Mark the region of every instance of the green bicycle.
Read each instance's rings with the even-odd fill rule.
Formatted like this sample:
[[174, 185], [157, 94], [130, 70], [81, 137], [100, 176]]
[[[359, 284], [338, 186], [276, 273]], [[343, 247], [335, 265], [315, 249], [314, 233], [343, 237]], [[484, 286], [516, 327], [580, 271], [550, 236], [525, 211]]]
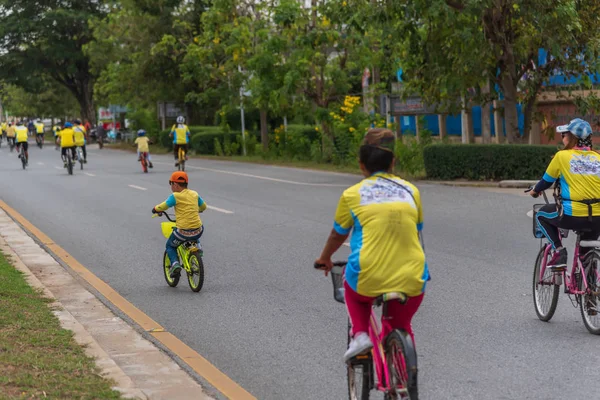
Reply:
[[[187, 274], [188, 282], [190, 287], [193, 292], [198, 292], [202, 289], [204, 281], [204, 267], [202, 257], [203, 251], [198, 248], [196, 240], [182, 243], [177, 249], [180, 264]], [[163, 257], [163, 271], [166, 282], [171, 287], [176, 287], [180, 279], [180, 275], [172, 277], [170, 275], [171, 262], [165, 250]], [[162, 222], [161, 227], [163, 235], [168, 239], [176, 227], [176, 222], [165, 212], [153, 215], [153, 218], [162, 214], [167, 218], [169, 222]]]

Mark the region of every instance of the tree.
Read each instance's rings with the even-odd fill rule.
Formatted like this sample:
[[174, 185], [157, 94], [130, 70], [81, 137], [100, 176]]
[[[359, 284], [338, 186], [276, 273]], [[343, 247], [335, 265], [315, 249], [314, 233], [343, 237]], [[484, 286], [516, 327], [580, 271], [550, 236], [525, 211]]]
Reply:
[[35, 0], [0, 0], [0, 37], [2, 41], [2, 51], [0, 55], [0, 78], [23, 88], [29, 92], [36, 93], [40, 91], [45, 77], [49, 77], [68, 89], [77, 100], [80, 106], [81, 117], [95, 123], [96, 119], [93, 95], [95, 75], [90, 72], [89, 58], [83, 53], [82, 48], [93, 39], [88, 21], [104, 16], [106, 8], [100, 1], [73, 0], [68, 2], [57, 0], [50, 0], [42, 2]]
[[63, 118], [69, 116], [77, 115], [78, 109], [77, 101], [66, 88], [53, 81], [49, 81], [45, 89], [38, 93], [32, 93], [26, 92], [23, 88], [13, 85], [6, 85], [0, 91], [0, 98], [5, 109], [9, 115], [19, 116], [40, 117]]
[[[489, 0], [478, 2], [454, 0], [420, 1], [403, 4], [412, 18], [405, 18], [405, 31], [409, 33], [404, 42], [405, 51], [400, 55], [410, 91], [422, 94], [427, 102], [455, 110], [456, 100], [470, 92], [469, 99], [483, 104], [500, 94], [493, 92], [488, 94], [482, 89], [490, 82], [496, 84], [504, 101], [504, 112], [507, 138], [510, 143], [520, 140], [516, 105], [521, 102], [524, 106], [526, 138], [535, 114], [536, 100], [549, 76], [557, 69], [570, 76], [588, 72], [596, 73], [598, 64], [600, 31], [597, 19], [599, 4], [594, 0], [571, 1], [551, 0], [528, 1], [510, 0]], [[540, 48], [547, 49], [553, 57], [543, 65], [538, 64], [538, 52]]]

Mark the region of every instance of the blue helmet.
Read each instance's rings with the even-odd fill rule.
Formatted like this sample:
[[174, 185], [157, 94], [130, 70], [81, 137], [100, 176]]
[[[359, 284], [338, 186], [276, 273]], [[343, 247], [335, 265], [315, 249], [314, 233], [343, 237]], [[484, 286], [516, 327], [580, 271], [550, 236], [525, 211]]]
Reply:
[[141, 129], [137, 131], [137, 136], [144, 136], [146, 135], [146, 131], [142, 129]]
[[67, 122], [64, 124], [64, 128], [72, 128], [73, 126], [71, 122]]
[[567, 132], [571, 133], [578, 138], [584, 140], [588, 138], [592, 133], [592, 129], [590, 124], [586, 121], [578, 118], [572, 120], [566, 125], [557, 126], [556, 131], [560, 133]]

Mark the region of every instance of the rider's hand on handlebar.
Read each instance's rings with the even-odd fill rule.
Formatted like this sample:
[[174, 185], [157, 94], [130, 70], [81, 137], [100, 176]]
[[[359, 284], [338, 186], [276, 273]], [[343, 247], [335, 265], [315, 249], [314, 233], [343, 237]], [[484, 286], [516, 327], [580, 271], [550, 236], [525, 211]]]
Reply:
[[314, 265], [315, 269], [319, 269], [324, 271], [326, 277], [328, 275], [329, 271], [333, 268], [333, 264], [330, 258], [328, 259], [322, 258], [320, 258], [315, 261]]
[[162, 212], [158, 211], [154, 208], [153, 207], [152, 212], [154, 214], [158, 214], [156, 215], [162, 216]]

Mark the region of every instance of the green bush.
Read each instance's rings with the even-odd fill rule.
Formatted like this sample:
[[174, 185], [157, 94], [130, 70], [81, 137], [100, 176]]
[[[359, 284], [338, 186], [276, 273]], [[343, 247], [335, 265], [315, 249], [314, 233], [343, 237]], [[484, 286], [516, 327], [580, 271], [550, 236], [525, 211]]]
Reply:
[[[237, 135], [241, 135], [241, 133], [239, 132], [221, 133], [223, 132], [215, 133], [202, 133], [197, 133], [192, 136], [191, 143], [191, 148], [198, 154], [205, 154], [214, 155], [216, 150], [215, 147], [215, 139], [219, 141], [222, 146], [227, 139], [230, 142], [235, 141]], [[224, 146], [222, 150], [225, 150]]]
[[557, 151], [556, 146], [530, 145], [476, 145], [454, 144], [435, 144], [424, 148], [423, 155], [425, 168], [428, 178], [435, 179], [449, 180], [462, 178], [472, 180], [540, 179], [551, 159]]

